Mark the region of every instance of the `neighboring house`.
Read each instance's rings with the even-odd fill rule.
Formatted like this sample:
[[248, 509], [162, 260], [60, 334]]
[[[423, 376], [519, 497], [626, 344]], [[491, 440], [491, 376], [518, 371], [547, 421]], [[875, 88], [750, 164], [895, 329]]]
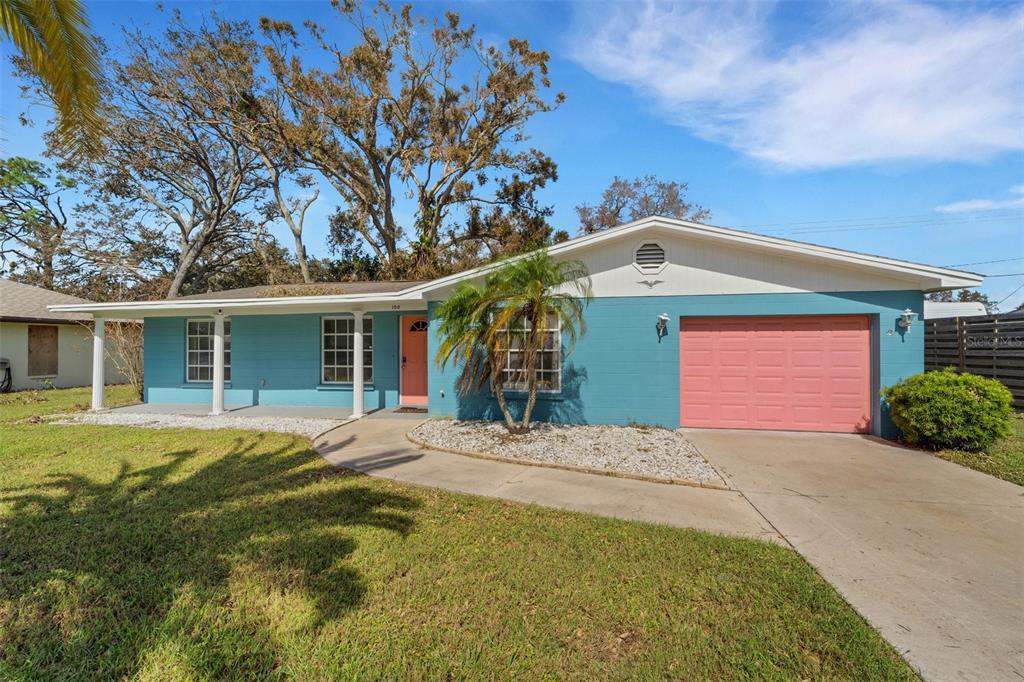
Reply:
[[944, 302], [924, 300], [924, 304], [923, 315], [924, 319], [937, 319], [959, 317], [963, 317], [984, 316], [988, 314], [984, 305], [980, 302], [968, 302], [964, 301]]
[[[89, 385], [92, 380], [92, 359], [93, 347], [92, 316], [84, 313], [52, 312], [47, 309], [50, 305], [88, 304], [88, 300], [0, 278], [0, 357], [9, 361], [11, 370], [13, 391], [47, 386], [64, 387]], [[121, 380], [113, 364], [107, 357], [105, 376], [112, 382]]]
[[[536, 418], [573, 422], [854, 432], [896, 433], [879, 398], [880, 389], [923, 369], [923, 329], [910, 319], [922, 314], [924, 292], [975, 286], [983, 280], [979, 275], [655, 216], [550, 247], [553, 257], [581, 259], [590, 270], [594, 297], [586, 312], [587, 331], [570, 354], [556, 334], [540, 370], [549, 387], [537, 402]], [[400, 405], [426, 406], [432, 416], [493, 419], [499, 414], [489, 393], [459, 396], [455, 388], [456, 368], [439, 369], [433, 362], [438, 345], [432, 312], [459, 281], [482, 277], [492, 265], [431, 281], [341, 284], [327, 291], [320, 285], [256, 288], [152, 302], [58, 306], [59, 311], [145, 319], [145, 393], [149, 403], [210, 403], [215, 413], [224, 405], [308, 405], [350, 408], [356, 413]], [[212, 382], [222, 370], [224, 382]]]

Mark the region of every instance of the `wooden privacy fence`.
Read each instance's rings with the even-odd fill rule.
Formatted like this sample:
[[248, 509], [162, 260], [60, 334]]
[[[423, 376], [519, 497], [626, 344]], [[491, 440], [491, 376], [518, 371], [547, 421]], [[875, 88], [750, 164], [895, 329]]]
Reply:
[[998, 379], [1009, 388], [1014, 397], [1014, 408], [1024, 409], [1024, 316], [1002, 317], [994, 315], [964, 318], [951, 318], [924, 320], [925, 370], [934, 370], [952, 366], [962, 372], [966, 372]]

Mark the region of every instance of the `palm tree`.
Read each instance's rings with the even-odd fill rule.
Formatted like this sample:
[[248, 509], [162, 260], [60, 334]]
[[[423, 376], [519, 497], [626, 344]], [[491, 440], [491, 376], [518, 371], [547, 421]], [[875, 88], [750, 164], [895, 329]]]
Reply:
[[[462, 365], [456, 385], [463, 394], [481, 390], [489, 382], [510, 431], [528, 431], [538, 392], [538, 364], [550, 332], [559, 329], [566, 338], [569, 351], [579, 336], [585, 333], [584, 308], [591, 298], [589, 274], [580, 261], [556, 261], [544, 250], [510, 261], [490, 273], [481, 286], [470, 282], [462, 282], [438, 309], [440, 345], [436, 361], [442, 368], [453, 359]], [[515, 349], [521, 361], [512, 378], [517, 385], [526, 385], [527, 398], [520, 424], [516, 424], [508, 407], [505, 392], [508, 378], [506, 370], [510, 349]]]
[[56, 142], [72, 157], [96, 150], [104, 128], [98, 111], [101, 70], [97, 45], [89, 33], [84, 4], [79, 0], [0, 0], [0, 31], [12, 41], [53, 102], [57, 112]]
[[494, 317], [498, 309], [494, 291], [472, 282], [461, 282], [437, 308], [435, 315], [439, 322], [437, 333], [440, 341], [435, 361], [443, 370], [450, 362], [459, 366], [460, 371], [456, 381], [457, 388], [463, 396], [485, 389], [489, 381], [500, 405], [509, 429], [514, 428], [514, 422], [505, 400], [503, 363], [504, 353], [487, 345]]

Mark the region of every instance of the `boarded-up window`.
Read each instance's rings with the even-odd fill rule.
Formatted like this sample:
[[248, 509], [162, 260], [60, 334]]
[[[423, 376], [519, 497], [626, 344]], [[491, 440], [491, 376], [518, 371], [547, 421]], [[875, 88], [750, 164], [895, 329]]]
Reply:
[[28, 375], [33, 377], [42, 376], [54, 376], [58, 374], [58, 326], [28, 325]]

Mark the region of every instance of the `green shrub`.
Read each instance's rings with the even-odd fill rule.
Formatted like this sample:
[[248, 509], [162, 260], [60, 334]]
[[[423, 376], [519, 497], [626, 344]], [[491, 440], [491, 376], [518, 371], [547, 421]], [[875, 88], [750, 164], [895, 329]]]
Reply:
[[914, 375], [884, 390], [883, 394], [890, 407], [892, 419], [902, 432], [904, 441], [931, 449], [956, 449], [974, 452], [984, 450], [1010, 432], [1012, 394], [998, 380], [965, 373], [958, 373], [951, 368]]

